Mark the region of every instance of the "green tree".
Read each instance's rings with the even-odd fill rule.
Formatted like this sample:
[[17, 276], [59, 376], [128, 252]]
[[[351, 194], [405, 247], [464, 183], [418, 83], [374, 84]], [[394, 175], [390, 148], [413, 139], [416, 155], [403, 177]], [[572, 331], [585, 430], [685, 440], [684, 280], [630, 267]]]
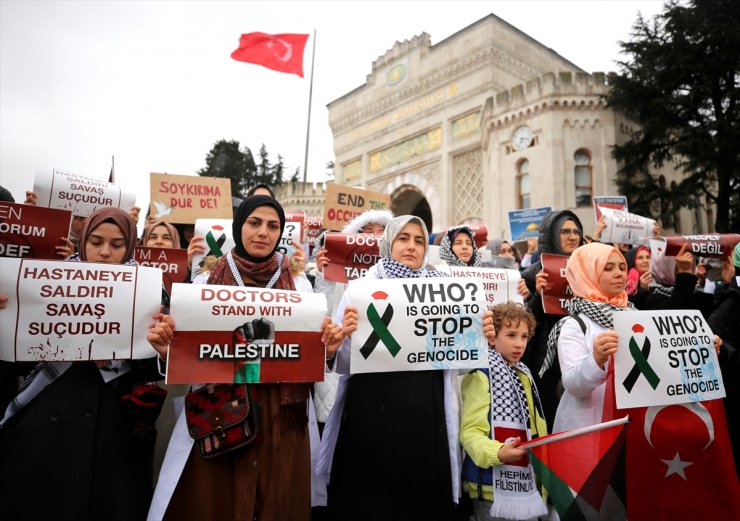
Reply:
[[198, 171], [198, 175], [211, 177], [226, 178], [230, 179], [232, 196], [243, 198], [247, 191], [253, 184], [257, 184], [254, 180], [257, 170], [252, 154], [248, 147], [241, 149], [238, 141], [234, 140], [228, 141], [223, 139], [216, 142], [206, 157], [206, 166]]
[[[658, 200], [660, 217], [664, 219], [682, 207], [694, 207], [707, 199], [717, 204], [715, 228], [719, 233], [740, 227], [740, 110], [737, 105], [740, 92], [740, 4], [737, 0], [693, 0], [682, 2], [670, 0], [662, 13], [649, 21], [640, 16], [633, 27], [631, 41], [619, 43], [627, 59], [619, 63], [619, 74], [610, 78], [612, 89], [607, 98], [607, 105], [620, 111], [639, 126], [624, 144], [615, 146], [613, 155], [620, 165], [617, 183], [630, 200], [630, 209], [647, 215], [653, 213]], [[665, 186], [650, 170], [665, 165], [675, 165], [683, 174], [680, 182], [673, 186]]]

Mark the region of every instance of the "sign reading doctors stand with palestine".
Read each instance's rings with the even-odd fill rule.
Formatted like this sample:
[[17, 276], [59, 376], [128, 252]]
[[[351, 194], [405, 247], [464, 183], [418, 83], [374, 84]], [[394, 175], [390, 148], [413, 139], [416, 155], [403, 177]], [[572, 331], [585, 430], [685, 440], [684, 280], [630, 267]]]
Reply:
[[486, 308], [486, 297], [481, 281], [467, 278], [425, 278], [421, 279], [360, 279], [349, 283], [350, 302], [358, 308], [358, 327], [351, 337], [350, 373], [409, 371], [443, 369], [472, 369], [487, 366], [487, 342], [482, 331], [482, 315]]
[[699, 311], [693, 310], [662, 310], [658, 311], [627, 311], [614, 313], [614, 327], [619, 335], [619, 347], [614, 357], [616, 400], [618, 408], [670, 405], [711, 400], [725, 397], [725, 392], [714, 344], [714, 334]]

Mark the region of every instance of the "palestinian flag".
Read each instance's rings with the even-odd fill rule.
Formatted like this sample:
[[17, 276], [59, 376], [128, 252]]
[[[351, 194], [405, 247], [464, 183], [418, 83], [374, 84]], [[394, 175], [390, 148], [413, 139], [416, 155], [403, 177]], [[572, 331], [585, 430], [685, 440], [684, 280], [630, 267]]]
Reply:
[[541, 437], [519, 446], [530, 449], [529, 457], [537, 478], [545, 487], [562, 521], [582, 520], [587, 518], [576, 500], [577, 496], [590, 505], [596, 512], [600, 511], [606, 490], [625, 439], [625, 425], [629, 420], [628, 416], [621, 419]]

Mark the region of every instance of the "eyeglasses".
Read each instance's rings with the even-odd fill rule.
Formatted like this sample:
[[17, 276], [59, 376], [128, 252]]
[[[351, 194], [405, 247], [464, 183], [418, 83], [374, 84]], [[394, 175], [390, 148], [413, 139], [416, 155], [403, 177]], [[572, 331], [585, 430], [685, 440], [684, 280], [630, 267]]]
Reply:
[[560, 231], [560, 235], [563, 236], [570, 236], [573, 235], [578, 236], [582, 235], [580, 229], [575, 228], [577, 229], [561, 229]]

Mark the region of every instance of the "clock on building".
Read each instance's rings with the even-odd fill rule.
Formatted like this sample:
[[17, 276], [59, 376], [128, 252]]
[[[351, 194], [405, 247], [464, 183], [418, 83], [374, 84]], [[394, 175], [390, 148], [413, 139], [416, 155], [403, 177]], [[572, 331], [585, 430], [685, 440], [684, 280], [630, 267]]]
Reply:
[[525, 149], [531, 145], [533, 137], [532, 132], [530, 128], [526, 126], [519, 126], [514, 132], [512, 136], [512, 145], [515, 151], [521, 150]]

